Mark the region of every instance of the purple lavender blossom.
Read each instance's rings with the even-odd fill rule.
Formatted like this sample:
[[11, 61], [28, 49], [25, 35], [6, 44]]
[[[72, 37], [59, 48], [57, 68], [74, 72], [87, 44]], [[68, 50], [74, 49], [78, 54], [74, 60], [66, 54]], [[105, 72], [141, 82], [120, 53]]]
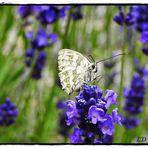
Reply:
[[104, 121], [101, 121], [99, 126], [101, 130], [104, 135], [112, 135], [114, 131], [114, 125], [112, 117], [110, 115], [106, 115], [106, 118], [105, 116]]
[[142, 76], [146, 79], [148, 79], [148, 68], [145, 67], [145, 65], [140, 65], [139, 60], [136, 58], [134, 58], [134, 63], [135, 69], [138, 74]]
[[[137, 118], [135, 116], [143, 111], [144, 97], [145, 99], [146, 86], [145, 82], [142, 76], [138, 74], [134, 74], [132, 80], [131, 85], [129, 89], [124, 89], [124, 96], [126, 99], [124, 109], [127, 113], [127, 115], [124, 119], [123, 117], [123, 122], [122, 122], [125, 127], [128, 128], [133, 128], [138, 125], [139, 125], [140, 118], [138, 121]], [[131, 126], [129, 125], [132, 124]]]
[[126, 14], [124, 12], [122, 6], [119, 6], [119, 12], [114, 16], [113, 20], [118, 24], [122, 26], [122, 25], [131, 26], [133, 23], [132, 17], [130, 13]]
[[28, 16], [33, 13], [32, 8], [31, 6], [27, 5], [23, 5], [18, 7], [18, 12], [22, 18], [26, 18]]
[[132, 129], [138, 126], [141, 122], [141, 120], [139, 118], [135, 117], [126, 117], [122, 119], [122, 122], [124, 126], [128, 129]]
[[66, 16], [66, 12], [69, 8], [68, 6], [64, 6], [61, 8], [57, 6], [50, 5], [48, 6], [41, 7], [41, 9], [37, 17], [37, 18], [41, 23], [46, 25], [47, 24], [51, 24], [55, 23], [58, 19], [63, 18]]
[[144, 31], [141, 33], [140, 42], [144, 44], [144, 47], [141, 49], [144, 54], [147, 55], [148, 55], [148, 30], [146, 31]]
[[70, 131], [73, 126], [74, 125], [68, 126], [66, 123], [67, 118], [66, 111], [66, 107], [67, 107], [66, 102], [63, 97], [62, 99], [58, 101], [56, 106], [57, 108], [57, 109], [61, 110], [60, 115], [59, 113], [58, 124], [59, 124], [58, 129], [59, 134], [66, 138], [70, 137], [69, 136]]
[[[75, 97], [76, 101], [76, 104], [75, 102], [71, 100], [67, 101], [68, 108], [67, 113], [67, 121], [66, 119], [67, 125], [75, 124], [73, 125], [77, 126], [77, 132], [76, 129], [70, 138], [72, 143], [101, 143], [105, 142], [105, 139], [106, 135], [112, 135], [114, 131], [114, 125], [117, 121], [118, 125], [120, 122], [120, 118], [117, 112], [117, 109], [113, 110], [113, 116], [108, 114], [107, 111], [110, 105], [113, 104], [117, 104], [116, 100], [117, 96], [115, 92], [111, 90], [107, 90], [106, 96], [104, 98], [103, 95], [103, 91], [100, 91], [97, 86], [93, 85], [87, 86], [89, 85], [83, 85], [82, 87], [82, 91], [80, 91], [78, 96]], [[107, 143], [107, 138], [106, 141]]]
[[81, 134], [82, 134], [81, 130], [77, 128], [74, 128], [74, 132], [73, 133], [70, 137], [70, 142], [73, 143], [82, 143], [83, 142], [81, 138]]
[[145, 31], [141, 33], [140, 41], [145, 44], [148, 44], [148, 31]]
[[89, 108], [88, 117], [89, 118], [90, 118], [92, 123], [95, 124], [99, 121], [105, 120], [103, 119], [104, 115], [104, 110], [100, 108], [98, 108], [94, 105], [93, 105]]
[[107, 102], [105, 107], [107, 108], [111, 105], [113, 104], [117, 104], [116, 100], [117, 96], [117, 94], [112, 90], [107, 90], [106, 93], [105, 99]]
[[13, 124], [14, 122], [15, 124], [16, 118], [18, 115], [18, 110], [15, 104], [11, 103], [10, 99], [8, 98], [6, 98], [5, 102], [1, 105], [0, 106], [0, 126], [9, 126]]
[[130, 12], [129, 12], [131, 15], [133, 21], [133, 25], [132, 25], [136, 30], [140, 32], [147, 31], [148, 31], [148, 14], [147, 16], [148, 11], [146, 10], [148, 10], [148, 6], [144, 5], [137, 6], [135, 5], [130, 7]]
[[82, 10], [82, 6], [80, 5], [75, 5], [72, 10], [73, 10], [71, 14], [72, 17], [74, 21], [75, 21], [79, 20], [83, 18]]
[[47, 34], [45, 30], [43, 28], [39, 28], [34, 38], [33, 36], [33, 32], [31, 31], [26, 34], [26, 38], [27, 36], [28, 38], [31, 42], [31, 45], [33, 49], [41, 49], [51, 45], [57, 41], [57, 35], [53, 33], [51, 33]]
[[26, 37], [30, 40], [31, 44], [31, 46], [28, 50], [27, 48], [26, 55], [26, 65], [27, 67], [31, 67], [33, 59], [34, 57], [35, 59], [35, 54], [37, 54], [37, 57], [32, 70], [31, 73], [31, 77], [35, 79], [40, 79], [42, 76], [42, 74], [41, 74], [44, 67], [46, 63], [46, 51], [44, 49], [49, 46], [50, 46], [56, 42], [57, 41], [57, 37], [56, 34], [52, 33], [46, 33], [46, 32], [43, 28], [39, 28], [37, 31], [37, 33], [35, 34], [31, 31], [29, 31], [26, 35]]
[[117, 112], [118, 108], [116, 108], [112, 110], [112, 117], [114, 122], [120, 125], [121, 125], [121, 118], [118, 114]]
[[44, 51], [39, 51], [38, 54], [38, 56], [35, 63], [33, 71], [31, 73], [31, 77], [36, 79], [40, 79], [42, 77], [41, 73], [43, 68], [44, 68], [46, 61], [46, 51], [42, 50]]
[[148, 55], [148, 47], [145, 47], [141, 49], [144, 54], [147, 55]]

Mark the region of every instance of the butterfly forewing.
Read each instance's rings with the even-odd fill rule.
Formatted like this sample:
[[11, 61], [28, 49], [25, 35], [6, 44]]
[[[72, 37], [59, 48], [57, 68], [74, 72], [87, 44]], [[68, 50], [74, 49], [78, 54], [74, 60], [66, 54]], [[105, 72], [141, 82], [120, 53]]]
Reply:
[[58, 54], [58, 58], [59, 74], [60, 79], [62, 87], [62, 89], [63, 89], [69, 94], [73, 91], [79, 88], [82, 84], [84, 80], [84, 76], [88, 68], [91, 64], [86, 57], [81, 54], [80, 53], [73, 50], [67, 49], [61, 49]]

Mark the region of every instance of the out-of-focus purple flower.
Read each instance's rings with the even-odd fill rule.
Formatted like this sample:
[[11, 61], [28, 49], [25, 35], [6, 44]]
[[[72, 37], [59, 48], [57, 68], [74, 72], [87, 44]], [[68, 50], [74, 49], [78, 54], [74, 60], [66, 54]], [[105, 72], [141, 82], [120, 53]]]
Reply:
[[105, 99], [107, 102], [106, 106], [104, 107], [108, 108], [110, 105], [114, 104], [117, 104], [116, 100], [117, 96], [117, 94], [112, 90], [107, 90], [106, 93]]
[[135, 69], [137, 72], [138, 73], [146, 79], [148, 78], [148, 68], [145, 67], [145, 65], [140, 65], [139, 60], [136, 58], [134, 58], [134, 63]]
[[103, 97], [103, 91], [99, 90], [97, 86], [93, 85], [87, 86], [89, 85], [83, 85], [82, 87], [82, 91], [80, 91], [78, 96], [75, 97], [76, 101], [76, 103], [73, 101], [69, 100], [68, 103], [67, 117], [68, 119], [66, 121], [68, 126], [69, 125], [73, 124], [78, 127], [79, 131], [81, 131], [81, 133], [76, 140], [82, 138], [82, 142], [85, 143], [103, 143], [105, 135], [112, 135], [114, 131], [114, 125], [117, 121], [118, 124], [121, 121], [115, 111], [113, 111], [113, 117], [107, 113], [108, 107], [112, 104], [117, 104], [116, 100], [117, 96], [117, 95], [114, 91], [110, 90], [108, 90], [106, 95], [107, 96]]
[[59, 16], [60, 18], [64, 18], [66, 16], [66, 12], [70, 9], [70, 6], [66, 5], [62, 7], [59, 12]]
[[21, 17], [24, 18], [28, 17], [28, 16], [40, 11], [41, 7], [42, 6], [32, 5], [22, 5], [18, 7], [18, 12]]
[[39, 79], [42, 77], [41, 73], [43, 68], [44, 68], [46, 61], [46, 51], [42, 50], [44, 51], [39, 51], [38, 56], [36, 61], [32, 72], [31, 75], [32, 78]]
[[[127, 113], [127, 117], [124, 119], [123, 124], [124, 124], [126, 128], [130, 127], [130, 126], [131, 122], [133, 124], [131, 125], [133, 128], [135, 124], [135, 126], [139, 125], [137, 124], [137, 120], [135, 120], [135, 116], [141, 112], [143, 111], [144, 97], [145, 99], [146, 86], [145, 82], [142, 76], [138, 74], [134, 74], [132, 80], [131, 85], [129, 89], [124, 89], [124, 96], [126, 99], [124, 109]], [[135, 121], [136, 123], [134, 123]], [[130, 123], [127, 123], [128, 122]]]
[[42, 49], [46, 47], [51, 45], [57, 41], [57, 35], [53, 33], [47, 34], [45, 30], [43, 28], [39, 28], [35, 37], [33, 39], [33, 33], [31, 31], [28, 33], [27, 34], [28, 39], [31, 40], [31, 45], [33, 49]]
[[6, 98], [5, 102], [1, 105], [0, 106], [0, 126], [9, 126], [13, 124], [16, 120], [16, 118], [18, 115], [18, 110], [15, 104], [11, 103], [10, 99], [8, 98]]
[[31, 48], [30, 48], [28, 49], [27, 49], [26, 53], [26, 57], [31, 57], [31, 59], [34, 55], [35, 50]]
[[114, 19], [114, 21], [120, 25], [123, 25], [124, 23], [124, 16], [123, 12], [120, 12], [116, 15], [115, 15], [113, 19]]
[[141, 49], [144, 54], [147, 55], [148, 55], [148, 47], [143, 48]]
[[27, 5], [23, 5], [25, 6], [19, 6], [18, 8], [18, 12], [22, 18], [24, 18], [30, 15], [31, 13], [32, 15], [32, 11], [31, 6]]
[[69, 127], [66, 123], [67, 118], [66, 111], [67, 107], [66, 102], [63, 97], [62, 99], [61, 99], [57, 102], [56, 106], [58, 110], [61, 110], [59, 114], [58, 121], [58, 131], [60, 135], [66, 138], [68, 138], [70, 133], [70, 131], [73, 126], [73, 124], [70, 126]]
[[83, 142], [81, 136], [82, 133], [80, 129], [76, 128], [74, 128], [74, 132], [73, 133], [70, 137], [70, 142], [72, 143], [79, 144], [77, 143], [82, 143]]
[[119, 12], [114, 16], [113, 20], [118, 24], [122, 26], [122, 25], [126, 25], [129, 26], [133, 24], [133, 22], [132, 17], [130, 13], [126, 14], [123, 12], [122, 6], [119, 6], [121, 7], [117, 7], [119, 8]]
[[114, 131], [114, 125], [112, 117], [110, 115], [106, 115], [105, 119], [103, 120], [105, 121], [101, 121], [99, 127], [100, 127], [103, 134], [108, 135], [112, 135]]
[[109, 144], [110, 142], [110, 145], [113, 141], [113, 135], [106, 135], [105, 134], [103, 143], [108, 143]]
[[148, 14], [147, 16], [148, 11], [146, 10], [148, 10], [148, 6], [146, 5], [142, 5], [138, 6], [134, 5], [130, 7], [130, 11], [129, 12], [131, 15], [133, 22], [132, 26], [138, 31], [140, 32], [147, 31], [148, 31]]
[[122, 122], [124, 126], [128, 129], [132, 129], [139, 125], [141, 122], [141, 120], [139, 118], [135, 117], [126, 117], [122, 119]]
[[82, 6], [78, 5], [77, 5], [75, 6], [74, 6], [72, 10], [73, 10], [71, 14], [72, 17], [74, 21], [75, 21], [79, 20], [83, 18], [82, 10]]
[[56, 106], [57, 106], [58, 109], [66, 109], [67, 105], [66, 106], [66, 101], [62, 100], [59, 100]]
[[68, 6], [64, 6], [60, 8], [61, 7], [50, 5], [49, 6], [43, 7], [42, 7], [40, 12], [37, 17], [38, 20], [43, 24], [50, 24], [55, 23], [58, 19], [63, 18], [66, 16], [66, 12], [69, 8]]
[[117, 112], [118, 108], [116, 108], [112, 110], [112, 117], [114, 122], [120, 125], [122, 125], [121, 122], [121, 118], [120, 114], [119, 116]]
[[145, 31], [141, 33], [140, 41], [145, 44], [148, 44], [148, 31]]
[[33, 68], [31, 72], [31, 77], [36, 79], [40, 79], [42, 76], [42, 74], [41, 74], [46, 62], [46, 51], [44, 49], [49, 46], [50, 46], [57, 41], [57, 37], [56, 34], [52, 33], [46, 33], [46, 32], [43, 28], [39, 28], [37, 31], [37, 33], [35, 34], [31, 31], [29, 31], [26, 35], [26, 36], [31, 42], [31, 46], [28, 50], [27, 48], [26, 55], [26, 60], [25, 62], [27, 67], [31, 67], [31, 66], [33, 63], [33, 58], [35, 58], [35, 56], [33, 55], [37, 54], [36, 58], [34, 63]]

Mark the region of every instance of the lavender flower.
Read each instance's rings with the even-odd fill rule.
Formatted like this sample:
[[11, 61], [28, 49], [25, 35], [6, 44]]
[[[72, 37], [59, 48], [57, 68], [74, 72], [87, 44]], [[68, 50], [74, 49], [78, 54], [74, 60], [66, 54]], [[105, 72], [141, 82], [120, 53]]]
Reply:
[[129, 14], [130, 12], [133, 21], [133, 25], [132, 25], [136, 30], [140, 32], [147, 31], [148, 31], [148, 14], [147, 16], [148, 11], [146, 10], [148, 10], [148, 6], [144, 5], [137, 6], [135, 5], [133, 6], [131, 6], [130, 9]]
[[[132, 80], [131, 84], [130, 89], [124, 89], [124, 96], [126, 99], [124, 109], [127, 113], [127, 115], [124, 119], [123, 117], [123, 125], [127, 128], [133, 128], [139, 124], [140, 124], [139, 120], [137, 120], [137, 118], [135, 116], [143, 111], [143, 107], [145, 95], [146, 88], [144, 79], [143, 78], [143, 77], [138, 74], [134, 74]], [[131, 126], [129, 125], [132, 124]]]
[[32, 31], [31, 31], [26, 34], [27, 38], [31, 41], [31, 46], [28, 50], [27, 48], [26, 55], [26, 66], [30, 68], [33, 63], [33, 58], [35, 58], [35, 54], [37, 54], [35, 64], [34, 62], [33, 68], [31, 72], [31, 77], [36, 79], [40, 79], [42, 77], [41, 73], [45, 65], [46, 61], [46, 51], [44, 49], [49, 46], [50, 46], [57, 41], [57, 37], [56, 34], [52, 33], [46, 33], [46, 32], [43, 28], [39, 28], [36, 34], [34, 35]]
[[18, 7], [18, 12], [22, 18], [25, 18], [32, 14], [34, 11], [34, 6], [30, 5], [22, 5]]
[[139, 60], [136, 58], [134, 58], [134, 64], [136, 72], [140, 74], [138, 75], [140, 75], [146, 79], [148, 79], [148, 68], [145, 67], [145, 65], [140, 65]]
[[63, 18], [66, 16], [66, 12], [69, 8], [69, 6], [65, 6], [61, 7], [61, 8], [57, 6], [50, 5], [48, 6], [42, 6], [40, 11], [37, 17], [38, 20], [43, 24], [51, 24], [55, 23], [58, 19]]
[[46, 47], [51, 45], [57, 41], [57, 35], [53, 33], [48, 33], [50, 34], [46, 33], [46, 32], [43, 28], [39, 28], [35, 36], [33, 36], [33, 32], [31, 31], [26, 34], [27, 38], [31, 41], [31, 47], [34, 49], [42, 49]]
[[[115, 123], [120, 124], [121, 126], [120, 119], [122, 119], [118, 116], [117, 111], [117, 109], [113, 110], [113, 116], [108, 114], [107, 111], [109, 107], [113, 104], [117, 104], [116, 100], [117, 96], [115, 92], [111, 90], [107, 90], [106, 96], [104, 98], [103, 95], [103, 91], [100, 91], [97, 86], [93, 85], [94, 86], [83, 85], [82, 87], [82, 91], [80, 91], [78, 96], [75, 97], [76, 101], [76, 102], [69, 100], [67, 102], [68, 109], [66, 113], [67, 115], [67, 121], [66, 119], [67, 125], [75, 124], [74, 125], [78, 127], [74, 129], [74, 133], [70, 136], [70, 139], [71, 143], [102, 143], [107, 142], [107, 137], [105, 141], [105, 138], [107, 135], [112, 136], [114, 132], [114, 127]], [[111, 139], [110, 142], [112, 141]]]
[[73, 126], [73, 124], [70, 126], [69, 127], [66, 123], [67, 118], [66, 111], [67, 104], [66, 106], [66, 101], [63, 100], [65, 99], [62, 99], [58, 101], [57, 106], [58, 109], [61, 110], [60, 115], [59, 113], [58, 124], [59, 124], [58, 128], [59, 126], [58, 130], [59, 134], [66, 138], [68, 138], [70, 130]]
[[148, 30], [148, 6], [144, 5], [137, 6], [135, 5], [129, 8], [129, 11], [127, 15], [124, 14], [123, 9], [120, 8], [119, 10], [119, 14], [118, 14], [114, 17], [114, 21], [118, 23], [120, 25], [124, 25], [122, 24], [128, 25], [132, 26], [130, 27], [141, 33], [141, 37], [140, 40], [144, 45], [145, 46], [141, 49], [144, 54], [147, 55], [148, 55], [148, 32], [147, 34]]
[[113, 18], [116, 23], [122, 26], [123, 25], [129, 26], [133, 24], [133, 22], [132, 17], [130, 13], [126, 14], [124, 13], [123, 8], [124, 7], [119, 6], [119, 12], [113, 17], [115, 18]]
[[78, 5], [74, 6], [72, 10], [73, 10], [71, 14], [73, 20], [75, 21], [79, 20], [83, 18], [82, 10], [82, 6]]
[[142, 52], [146, 55], [148, 55], [148, 30], [143, 32], [142, 31], [140, 39], [141, 43], [143, 43], [145, 47], [143, 49], [142, 47]]
[[17, 109], [15, 104], [11, 103], [10, 99], [8, 98], [6, 98], [5, 103], [4, 102], [1, 106], [0, 104], [0, 126], [9, 126], [13, 124], [16, 120], [16, 118], [18, 115], [18, 109]]

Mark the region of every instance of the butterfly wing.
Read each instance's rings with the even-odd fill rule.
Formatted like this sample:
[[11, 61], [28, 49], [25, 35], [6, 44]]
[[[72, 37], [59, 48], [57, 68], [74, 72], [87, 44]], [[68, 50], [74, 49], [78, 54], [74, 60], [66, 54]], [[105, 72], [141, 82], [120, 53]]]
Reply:
[[91, 64], [86, 57], [81, 54], [80, 53], [73, 50], [67, 49], [61, 49], [58, 54], [58, 61], [59, 73], [59, 77], [61, 82], [62, 88], [63, 89], [69, 94], [73, 91], [81, 87], [81, 86], [84, 81], [84, 77], [85, 73], [90, 65]]

